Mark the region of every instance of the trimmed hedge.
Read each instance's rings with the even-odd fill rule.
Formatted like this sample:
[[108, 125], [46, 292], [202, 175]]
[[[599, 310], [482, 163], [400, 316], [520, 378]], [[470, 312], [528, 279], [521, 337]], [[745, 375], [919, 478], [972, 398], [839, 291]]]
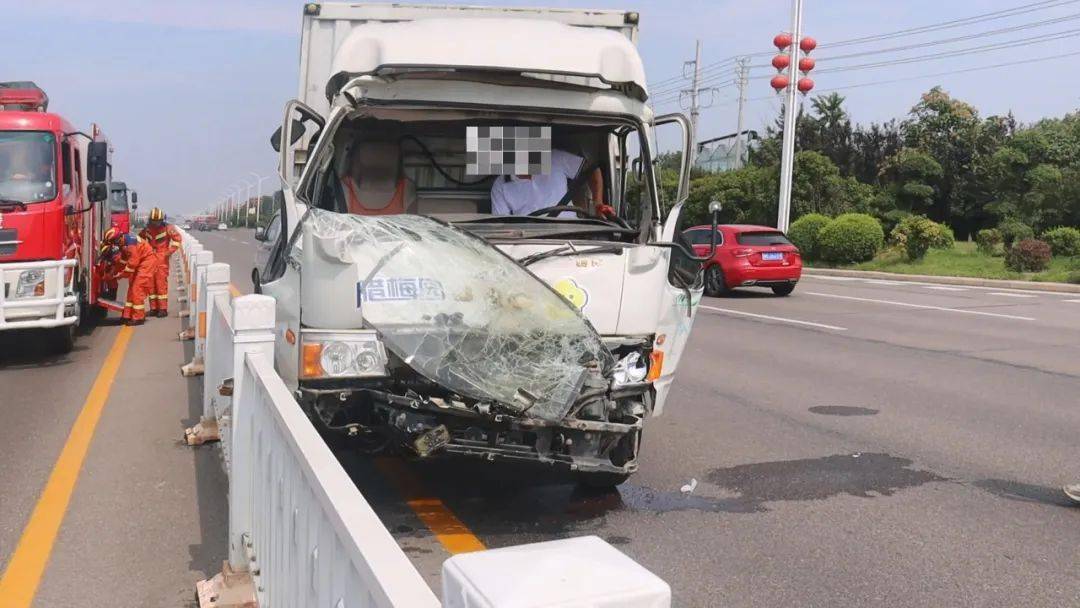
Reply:
[[909, 260], [917, 260], [922, 259], [930, 248], [941, 249], [952, 249], [955, 240], [952, 230], [943, 224], [939, 224], [922, 215], [912, 215], [904, 218], [896, 225], [891, 234], [892, 241], [904, 249]]
[[998, 246], [1003, 244], [1003, 238], [1001, 232], [996, 228], [979, 230], [976, 235], [976, 246], [978, 251], [986, 255], [998, 255]]
[[1046, 242], [1030, 238], [1019, 241], [1007, 250], [1005, 256], [1005, 265], [1008, 269], [1019, 272], [1039, 272], [1045, 270], [1049, 265], [1051, 258], [1051, 248]]
[[819, 231], [817, 243], [822, 259], [835, 263], [857, 263], [871, 260], [884, 245], [884, 232], [879, 221], [871, 215], [853, 213], [841, 214]]
[[1048, 243], [1051, 249], [1053, 255], [1066, 257], [1073, 256], [1080, 256], [1080, 230], [1070, 227], [1058, 227], [1047, 231], [1042, 236], [1042, 240]]
[[1010, 218], [1004, 220], [999, 224], [998, 229], [1002, 237], [1005, 249], [1011, 248], [1013, 244], [1021, 240], [1034, 238], [1034, 230], [1030, 227], [1018, 220]]
[[791, 224], [787, 236], [799, 250], [803, 258], [810, 260], [820, 259], [820, 253], [818, 243], [819, 232], [832, 221], [828, 216], [816, 213], [810, 213], [799, 218]]

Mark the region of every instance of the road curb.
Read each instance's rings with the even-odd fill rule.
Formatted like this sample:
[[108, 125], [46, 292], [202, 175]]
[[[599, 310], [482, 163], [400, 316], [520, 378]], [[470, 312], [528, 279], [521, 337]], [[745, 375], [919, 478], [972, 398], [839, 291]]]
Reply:
[[907, 282], [918, 282], [951, 285], [1062, 293], [1080, 293], [1080, 285], [1061, 283], [987, 279], [964, 277], [902, 274], [876, 271], [867, 271], [821, 268], [809, 268], [803, 267], [803, 275], [833, 276], [889, 280]]

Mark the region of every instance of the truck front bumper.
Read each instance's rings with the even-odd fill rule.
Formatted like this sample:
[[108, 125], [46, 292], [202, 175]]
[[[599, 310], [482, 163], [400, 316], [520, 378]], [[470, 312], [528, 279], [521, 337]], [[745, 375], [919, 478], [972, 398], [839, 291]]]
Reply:
[[[74, 325], [78, 322], [78, 298], [74, 291], [74, 269], [77, 263], [74, 258], [56, 261], [16, 262], [0, 264], [0, 331], [23, 329], [51, 328]], [[20, 278], [24, 272], [36, 270], [44, 273], [44, 296], [15, 297]]]

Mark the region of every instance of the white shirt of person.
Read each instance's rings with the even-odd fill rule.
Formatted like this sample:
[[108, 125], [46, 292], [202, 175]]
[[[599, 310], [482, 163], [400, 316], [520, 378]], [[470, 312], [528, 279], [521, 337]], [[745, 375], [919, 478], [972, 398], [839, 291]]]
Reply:
[[[496, 177], [491, 190], [492, 213], [496, 215], [525, 215], [541, 209], [557, 205], [568, 191], [568, 182], [578, 175], [584, 162], [583, 158], [563, 150], [553, 149], [551, 153], [551, 173], [544, 175], [533, 175], [528, 178], [521, 178], [515, 175], [507, 179], [503, 176]], [[562, 215], [573, 216], [571, 212]]]

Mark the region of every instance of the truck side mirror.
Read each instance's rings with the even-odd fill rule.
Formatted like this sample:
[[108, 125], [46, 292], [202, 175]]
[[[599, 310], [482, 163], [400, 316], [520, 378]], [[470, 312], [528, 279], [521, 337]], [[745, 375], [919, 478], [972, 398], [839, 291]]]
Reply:
[[108, 143], [95, 141], [89, 143], [87, 157], [87, 174], [90, 182], [105, 182], [107, 178], [108, 152]]
[[254, 235], [254, 239], [257, 241], [263, 242], [267, 241], [265, 229], [262, 227], [256, 227]]
[[717, 239], [720, 214], [722, 210], [722, 204], [718, 201], [712, 201], [708, 207], [711, 217], [711, 233], [709, 250], [705, 255], [699, 256], [691, 252], [689, 257], [695, 261], [704, 263], [710, 260], [715, 256], [718, 245]]
[[87, 186], [87, 195], [90, 203], [95, 203], [106, 200], [108, 193], [108, 185], [102, 180], [96, 180]]
[[133, 208], [137, 208], [138, 198], [138, 196], [136, 191], [132, 191], [132, 198]]
[[[301, 120], [293, 120], [290, 139], [290, 146], [299, 141], [306, 131], [306, 128]], [[270, 139], [272, 147], [276, 153], [281, 151], [281, 142], [282, 128], [278, 127], [274, 132]]]
[[261, 279], [259, 271], [257, 268], [252, 268], [251, 278], [253, 286], [253, 292], [256, 294], [261, 294], [262, 292]]

